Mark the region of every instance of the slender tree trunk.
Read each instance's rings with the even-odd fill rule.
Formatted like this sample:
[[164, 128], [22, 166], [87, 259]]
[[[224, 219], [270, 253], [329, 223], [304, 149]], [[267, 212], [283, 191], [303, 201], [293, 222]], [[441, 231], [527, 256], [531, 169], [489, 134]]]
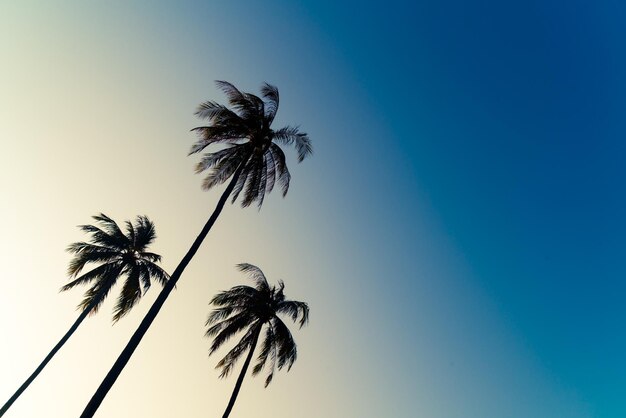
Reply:
[[82, 312], [78, 318], [66, 333], [45, 358], [36, 369], [18, 389], [8, 401], [4, 404], [0, 410], [0, 417], [2, 417], [11, 406], [36, 378], [54, 356], [72, 335], [83, 321], [95, 307], [101, 299], [105, 289], [101, 289], [100, 293]]
[[259, 338], [260, 333], [262, 326], [260, 326], [256, 334], [249, 352], [247, 356], [242, 369], [238, 378], [233, 392], [230, 399], [227, 407], [224, 413], [222, 418], [227, 418], [230, 414], [235, 402], [239, 392], [246, 373], [250, 363]]
[[185, 269], [197, 251], [222, 210], [228, 198], [232, 192], [245, 165], [244, 161], [235, 172], [232, 179], [223, 193], [217, 205], [212, 214], [200, 233], [163, 288], [155, 301], [143, 319], [139, 326], [87, 405], [80, 417], [83, 418], [91, 418], [95, 413], [120, 374], [130, 359], [132, 355], [170, 294]]

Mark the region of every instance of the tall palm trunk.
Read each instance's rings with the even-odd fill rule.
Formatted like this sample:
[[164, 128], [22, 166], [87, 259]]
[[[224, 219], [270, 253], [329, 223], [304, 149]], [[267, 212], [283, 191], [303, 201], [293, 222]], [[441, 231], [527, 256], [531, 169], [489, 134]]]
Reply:
[[132, 355], [170, 294], [185, 269], [197, 251], [219, 215], [236, 184], [238, 179], [246, 164], [246, 159], [234, 173], [232, 179], [223, 193], [217, 205], [212, 214], [200, 233], [163, 288], [155, 301], [143, 319], [139, 326], [87, 405], [80, 417], [83, 418], [91, 418], [95, 413], [120, 374], [130, 359]]
[[99, 303], [102, 297], [106, 294], [107, 288], [100, 289], [100, 291], [98, 296], [85, 308], [71, 327], [40, 364], [36, 369], [3, 406], [0, 410], [0, 417], [2, 417], [11, 406], [35, 379], [46, 366], [54, 356], [73, 334], [83, 321]]
[[242, 369], [238, 378], [233, 392], [230, 399], [227, 407], [224, 413], [222, 418], [227, 418], [230, 414], [235, 402], [239, 392], [247, 370], [251, 361], [255, 349], [257, 344], [262, 326], [261, 324], [256, 332], [256, 334], [249, 352], [247, 356]]

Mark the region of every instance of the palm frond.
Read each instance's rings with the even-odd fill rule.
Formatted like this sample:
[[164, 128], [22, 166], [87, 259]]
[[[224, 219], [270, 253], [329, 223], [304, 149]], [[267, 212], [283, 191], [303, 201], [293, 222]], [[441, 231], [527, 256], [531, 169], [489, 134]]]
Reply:
[[[274, 351], [274, 347], [275, 335], [273, 330], [273, 326], [269, 323], [265, 330], [265, 335], [263, 340], [261, 344], [261, 348], [259, 354], [257, 358], [257, 364], [253, 367], [252, 374], [254, 376], [261, 372], [265, 366], [270, 353]], [[271, 366], [269, 373], [271, 374], [273, 371], [273, 365], [269, 365]]]
[[275, 184], [276, 176], [276, 164], [272, 156], [272, 152], [264, 152], [264, 163], [266, 170], [266, 192], [269, 194], [273, 189]]
[[126, 222], [125, 220], [126, 229], [126, 233], [131, 246], [136, 247], [136, 243], [135, 228], [132, 223], [131, 221], [127, 220]]
[[114, 238], [120, 242], [128, 242], [128, 238], [122, 231], [116, 222], [105, 214], [101, 213], [92, 217], [94, 219], [101, 225], [103, 231], [108, 235]]
[[135, 234], [135, 249], [139, 250], [140, 249], [142, 250], [150, 245], [156, 238], [156, 232], [154, 223], [146, 216], [138, 216], [136, 222], [134, 226]]
[[269, 284], [263, 272], [258, 267], [248, 263], [241, 263], [236, 266], [241, 272], [246, 273], [251, 280], [253, 280], [256, 285], [257, 290], [264, 292], [269, 292], [270, 288]]
[[277, 355], [278, 349], [277, 351], [276, 337], [274, 327], [270, 321], [267, 325], [272, 329], [273, 337], [274, 337], [271, 343], [270, 351], [269, 355], [270, 359], [270, 364], [266, 378], [264, 384], [265, 389], [270, 384], [273, 379], [274, 373], [275, 373], [278, 354]]
[[238, 167], [242, 164], [246, 164], [249, 153], [249, 146], [247, 143], [236, 148], [234, 152], [217, 162], [215, 166], [209, 174], [204, 180], [202, 185], [203, 189], [208, 190], [217, 185], [223, 183], [234, 174]]
[[263, 125], [265, 112], [265, 105], [264, 101], [255, 95], [249, 93], [245, 93], [245, 98], [249, 101], [251, 105], [254, 110], [252, 114], [253, 118], [248, 121], [248, 125], [257, 129], [263, 129]]
[[65, 291], [69, 290], [78, 285], [84, 285], [89, 283], [95, 280], [101, 281], [105, 281], [109, 280], [111, 276], [115, 276], [118, 275], [122, 268], [119, 262], [115, 262], [103, 264], [95, 268], [84, 274], [72, 281], [61, 287], [60, 291]]
[[244, 310], [246, 305], [242, 304], [243, 305], [232, 305], [219, 307], [214, 309], [209, 315], [205, 324], [207, 326], [221, 321], [233, 314], [237, 314]]
[[163, 285], [169, 280], [170, 276], [166, 271], [159, 266], [154, 263], [150, 261], [144, 261], [142, 264], [147, 270], [152, 278], [162, 285]]
[[105, 280], [95, 282], [84, 294], [82, 300], [77, 307], [78, 310], [84, 311], [90, 308], [91, 304], [95, 303], [89, 312], [89, 316], [97, 314], [101, 306], [115, 284], [115, 280], [112, 276], [109, 281]]
[[232, 159], [232, 154], [236, 152], [237, 148], [235, 147], [230, 147], [223, 149], [216, 152], [208, 153], [204, 154], [201, 159], [196, 165], [195, 169], [195, 173], [198, 174], [204, 171], [212, 168], [221, 161], [226, 158], [231, 157]]
[[278, 110], [279, 104], [279, 94], [278, 89], [274, 86], [267, 83], [264, 83], [261, 88], [262, 96], [266, 99], [265, 110], [265, 118], [267, 121], [268, 128], [273, 121], [275, 117]]
[[114, 309], [113, 322], [116, 322], [128, 313], [137, 302], [138, 302], [142, 295], [140, 280], [140, 270], [137, 268], [130, 268], [127, 272], [127, 276]]
[[244, 167], [241, 173], [233, 190], [232, 195], [231, 203], [234, 203], [238, 198], [252, 172], [250, 168], [252, 159], [248, 159], [246, 162]]
[[257, 155], [252, 157], [248, 167], [250, 170], [250, 174], [247, 181], [246, 187], [244, 191], [244, 197], [241, 203], [242, 207], [247, 207], [256, 200], [261, 199], [261, 192], [260, 187], [261, 183], [262, 157]]
[[207, 330], [206, 335], [214, 337], [210, 350], [210, 354], [212, 353], [232, 337], [253, 323], [257, 319], [249, 312], [245, 311], [230, 318], [220, 322], [214, 325]]
[[259, 180], [257, 196], [256, 200], [259, 211], [266, 195], [267, 179], [267, 168], [266, 164], [267, 160], [263, 154], [258, 157], [259, 159], [259, 165], [260, 167], [258, 171]]
[[115, 261], [119, 260], [120, 253], [109, 248], [100, 246], [95, 246], [88, 243], [78, 242], [68, 246], [67, 251], [76, 254], [71, 260], [68, 267], [68, 275], [71, 277], [76, 277], [84, 268], [87, 264], [94, 263], [102, 263]]
[[251, 348], [256, 337], [262, 326], [262, 324], [258, 322], [251, 324], [247, 332], [241, 339], [217, 364], [215, 368], [218, 369], [222, 369], [221, 373], [219, 377], [223, 378], [227, 377], [238, 360], [246, 350]]
[[218, 80], [216, 83], [217, 87], [223, 91], [226, 95], [230, 105], [237, 110], [240, 118], [249, 121], [258, 115], [258, 109], [255, 102], [250, 99], [251, 94], [245, 94], [238, 90], [235, 86], [228, 82]]
[[68, 245], [65, 251], [75, 254], [83, 252], [116, 252], [115, 250], [109, 247], [81, 241], [82, 242], [76, 242]]
[[122, 239], [113, 236], [108, 233], [102, 229], [94, 225], [80, 225], [79, 228], [84, 232], [91, 234], [91, 240], [94, 244], [103, 246], [109, 248], [113, 250], [119, 250], [123, 248], [128, 245], [128, 239], [125, 237]]
[[282, 189], [282, 193], [283, 197], [287, 194], [291, 177], [287, 167], [286, 162], [285, 156], [283, 152], [279, 146], [275, 144], [271, 144], [269, 148], [273, 158], [276, 163], [276, 172], [278, 176], [278, 180], [281, 185]]
[[221, 143], [230, 144], [236, 144], [244, 140], [249, 135], [249, 128], [246, 126], [203, 126], [194, 128], [190, 130], [195, 132], [199, 135], [200, 139], [193, 145], [188, 154], [189, 155], [203, 151], [207, 147], [212, 144], [217, 144]]
[[309, 320], [309, 308], [307, 303], [303, 302], [295, 301], [285, 300], [277, 304], [276, 312], [288, 315], [295, 323], [300, 316], [299, 324], [301, 329]]
[[285, 300], [284, 291], [283, 293], [285, 285], [283, 280], [278, 280], [278, 287], [274, 287], [273, 289], [274, 295], [274, 299], [277, 303], [281, 302]]
[[136, 267], [138, 269], [139, 275], [139, 280], [141, 284], [143, 290], [143, 294], [145, 294], [151, 286], [151, 276], [150, 271], [147, 266], [146, 263], [138, 263]]
[[237, 114], [229, 109], [225, 106], [218, 103], [214, 101], [207, 101], [201, 104], [200, 104], [195, 113], [195, 115], [203, 119], [207, 119], [213, 122], [222, 122], [222, 123], [227, 121], [231, 123], [236, 122], [241, 123], [240, 118]]
[[290, 331], [281, 319], [276, 316], [272, 318], [272, 325], [273, 325], [276, 338], [275, 339], [278, 351], [278, 362], [277, 366], [280, 371], [286, 365], [289, 371], [297, 357], [297, 348]]
[[95, 315], [111, 290], [116, 283], [118, 278], [125, 267], [119, 263], [111, 263], [100, 266], [85, 274], [79, 278], [61, 288], [61, 291], [68, 290], [78, 284], [82, 284], [93, 283], [91, 287], [83, 294], [83, 299], [79, 304], [77, 308], [81, 310], [89, 309], [91, 305], [95, 302], [95, 306], [91, 307], [90, 315]]
[[244, 303], [248, 303], [252, 300], [258, 297], [258, 290], [252, 287], [244, 285], [240, 285], [232, 288], [227, 291], [223, 291], [214, 296], [210, 302], [212, 304], [217, 306], [236, 305]]
[[298, 162], [302, 162], [307, 156], [311, 155], [313, 151], [310, 139], [306, 133], [299, 132], [299, 128], [288, 126], [275, 131], [273, 137], [274, 141], [284, 145], [294, 145], [298, 154]]

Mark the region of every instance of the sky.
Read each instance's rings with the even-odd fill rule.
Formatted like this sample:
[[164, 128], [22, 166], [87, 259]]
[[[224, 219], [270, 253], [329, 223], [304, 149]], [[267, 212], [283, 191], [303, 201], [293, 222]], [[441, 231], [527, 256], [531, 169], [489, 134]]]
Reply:
[[[620, 114], [626, 107], [626, 5], [616, 1], [388, 1], [384, 3], [345, 1], [86, 2], [0, 1], [0, 231], [0, 262], [5, 269], [0, 285], [0, 328], [4, 336], [0, 355], [0, 397], [7, 400], [75, 320], [82, 291], [58, 292], [67, 279], [68, 244], [85, 239], [77, 227], [102, 211], [119, 222], [146, 214], [155, 222], [158, 236], [152, 250], [163, 255], [163, 268], [172, 272], [214, 208], [222, 189], [201, 191], [202, 177], [192, 172], [198, 158], [186, 156], [196, 136], [189, 130], [203, 123], [193, 116], [197, 104], [207, 100], [226, 101], [213, 80], [227, 80], [254, 94], [264, 81], [278, 86], [282, 103], [274, 126], [297, 125], [311, 137], [315, 155], [298, 165], [293, 150], [286, 152], [293, 181], [287, 197], [271, 193], [260, 210], [228, 205], [96, 416], [153, 418], [221, 416], [236, 379], [218, 379], [217, 356], [207, 357], [210, 341], [203, 336], [212, 295], [246, 281], [234, 266], [245, 261], [260, 266], [271, 281], [285, 280], [287, 297], [310, 303], [311, 324], [294, 332], [300, 356], [290, 372], [277, 374], [266, 390], [261, 378], [246, 378], [231, 417], [428, 417], [432, 418], [624, 417], [626, 378], [625, 295], [626, 124]], [[156, 296], [156, 284], [126, 318], [111, 325], [112, 300], [108, 300], [98, 315], [88, 319], [5, 416], [18, 418], [78, 416]]]

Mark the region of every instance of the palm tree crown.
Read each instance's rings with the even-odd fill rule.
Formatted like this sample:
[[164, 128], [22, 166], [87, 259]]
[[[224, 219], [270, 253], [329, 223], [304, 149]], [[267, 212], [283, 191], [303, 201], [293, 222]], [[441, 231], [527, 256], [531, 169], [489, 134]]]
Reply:
[[[145, 216], [138, 216], [134, 224], [126, 220], [126, 234], [122, 231], [115, 221], [103, 214], [93, 216], [97, 225], [80, 225], [80, 229], [92, 235], [90, 242], [77, 242], [68, 246], [67, 250], [74, 255], [68, 267], [68, 273], [73, 280], [61, 288], [62, 292], [79, 285], [91, 285], [78, 307], [83, 310], [91, 308], [90, 314], [95, 314], [108, 294], [120, 277], [125, 276], [124, 284], [114, 309], [113, 321], [116, 321], [128, 313], [150, 286], [152, 278], [163, 285], [169, 278], [168, 274], [155, 263], [160, 261], [161, 256], [146, 250], [156, 237], [154, 224]], [[87, 264], [100, 264], [86, 273], [79, 275]]]
[[205, 153], [196, 167], [197, 173], [212, 169], [203, 182], [203, 188], [207, 190], [226, 181], [241, 167], [241, 171], [232, 194], [232, 202], [235, 202], [243, 190], [242, 206], [246, 207], [255, 202], [261, 207], [265, 194], [271, 192], [276, 182], [282, 186], [283, 197], [289, 189], [290, 175], [285, 162], [285, 156], [279, 145], [295, 145], [299, 162], [312, 153], [311, 143], [307, 134], [299, 131], [298, 127], [287, 126], [274, 131], [271, 127], [279, 106], [279, 93], [276, 87], [266, 83], [262, 86], [261, 91], [264, 100], [252, 94], [242, 92], [228, 82], [216, 81], [217, 86], [227, 95], [229, 103], [234, 110], [213, 101], [204, 102], [198, 108], [196, 115], [210, 121], [211, 125], [193, 128], [201, 137], [191, 148], [190, 155], [204, 151], [210, 144], [221, 144], [226, 146], [218, 151]]
[[[213, 338], [209, 354], [213, 353], [235, 334], [246, 331], [240, 341], [219, 362], [215, 368], [221, 368], [221, 377], [227, 377], [237, 360], [248, 350], [250, 358], [264, 327], [265, 331], [256, 364], [251, 374], [256, 375], [262, 371], [269, 361], [265, 383], [266, 387], [272, 380], [276, 367], [280, 370], [284, 367], [291, 368], [297, 357], [296, 345], [288, 328], [278, 315], [283, 314], [298, 322], [301, 327], [309, 321], [309, 306], [303, 302], [286, 300], [283, 292], [285, 284], [280, 280], [278, 287], [269, 285], [263, 273], [258, 267], [248, 264], [238, 264], [240, 271], [246, 272], [255, 283], [255, 287], [240, 285], [219, 293], [210, 302], [217, 307], [209, 316], [205, 325], [209, 326], [206, 335]], [[242, 372], [244, 375], [247, 364]]]

